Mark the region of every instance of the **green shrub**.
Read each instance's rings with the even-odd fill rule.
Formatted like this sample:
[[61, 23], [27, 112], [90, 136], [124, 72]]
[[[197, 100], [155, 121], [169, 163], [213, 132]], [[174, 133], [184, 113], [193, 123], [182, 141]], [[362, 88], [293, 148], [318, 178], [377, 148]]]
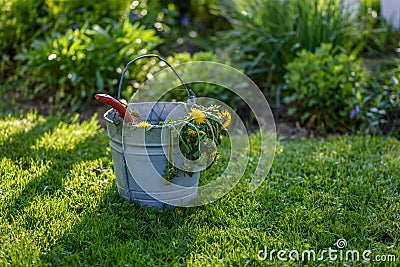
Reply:
[[391, 134], [399, 136], [400, 132], [400, 67], [396, 67], [388, 70], [374, 70], [368, 78], [366, 85], [357, 96], [358, 107], [355, 107], [352, 112], [353, 117], [361, 123], [363, 132], [370, 134]]
[[[68, 29], [65, 34], [55, 33], [43, 40], [35, 40], [27, 51], [18, 55], [19, 60], [25, 62], [22, 73], [25, 78], [25, 84], [20, 90], [28, 97], [40, 96], [47, 97], [50, 102], [69, 104], [74, 109], [95, 92], [106, 92], [115, 95], [117, 84], [121, 70], [125, 64], [136, 55], [146, 53], [160, 43], [153, 30], [146, 29], [138, 23], [133, 24], [127, 21], [119, 24], [115, 23], [103, 28], [97, 25], [90, 27], [85, 25], [78, 29]], [[144, 74], [140, 75], [139, 66], [132, 70], [137, 72], [136, 79], [140, 80], [145, 78]]]
[[284, 92], [284, 102], [289, 104], [289, 114], [294, 118], [311, 129], [321, 133], [334, 132], [342, 132], [355, 130], [356, 123], [352, 119], [350, 114], [357, 104], [357, 100], [356, 95], [359, 94], [365, 81], [364, 68], [357, 64], [353, 56], [349, 56], [344, 53], [335, 54], [335, 50], [332, 44], [322, 44], [314, 53], [304, 50], [298, 53], [298, 57], [286, 66], [288, 72], [285, 77], [286, 81], [286, 89]]
[[105, 0], [100, 2], [95, 0], [81, 1], [49, 0], [0, 0], [0, 56], [1, 60], [0, 69], [0, 78], [3, 82], [0, 86], [0, 91], [9, 91], [20, 85], [16, 78], [20, 75], [20, 62], [14, 59], [15, 55], [30, 47], [32, 43], [35, 39], [41, 39], [52, 38], [57, 32], [64, 32], [68, 29], [80, 27], [86, 23], [89, 25], [97, 24], [104, 28], [113, 21], [117, 21], [127, 15], [128, 7], [129, 3], [123, 0]]
[[357, 36], [358, 32], [353, 19], [341, 1], [335, 0], [320, 1], [316, 0], [300, 0], [296, 1], [286, 0], [240, 0], [236, 1], [227, 1], [219, 7], [220, 13], [232, 23], [233, 29], [222, 33], [223, 46], [230, 55], [239, 68], [245, 69], [246, 73], [259, 84], [266, 88], [267, 95], [272, 84], [282, 83], [285, 70], [284, 66], [295, 58], [296, 53], [304, 48], [312, 52], [323, 43], [331, 43], [342, 50], [349, 51], [358, 44]]
[[22, 47], [28, 46], [31, 41], [38, 37], [43, 37], [52, 32], [58, 32], [63, 31], [76, 25], [83, 25], [85, 22], [91, 25], [96, 24], [104, 27], [108, 24], [110, 20], [117, 20], [127, 15], [128, 5], [126, 1], [122, 0], [107, 0], [99, 2], [94, 0], [82, 1], [48, 0], [2, 0], [0, 3], [0, 37], [1, 41], [0, 46], [3, 55], [5, 54], [13, 56]]

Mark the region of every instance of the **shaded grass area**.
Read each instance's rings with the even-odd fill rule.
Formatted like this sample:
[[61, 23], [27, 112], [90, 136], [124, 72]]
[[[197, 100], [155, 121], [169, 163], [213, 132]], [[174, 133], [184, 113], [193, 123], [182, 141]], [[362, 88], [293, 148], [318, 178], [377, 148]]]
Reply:
[[[263, 185], [253, 193], [247, 192], [247, 181], [251, 178], [248, 172], [244, 178], [230, 193], [218, 201], [202, 207], [161, 210], [138, 207], [122, 200], [117, 193], [108, 139], [104, 131], [98, 127], [97, 118], [79, 123], [76, 117], [42, 117], [34, 113], [23, 115], [4, 116], [0, 121], [0, 265], [24, 266], [38, 264], [44, 266], [65, 265], [114, 266], [175, 265], [205, 266], [260, 265], [310, 265], [329, 264], [342, 266], [343, 262], [325, 260], [317, 262], [279, 262], [275, 254], [273, 260], [260, 261], [257, 256], [259, 250], [314, 250], [318, 253], [325, 249], [337, 247], [333, 244], [342, 237], [349, 243], [345, 249], [359, 250], [360, 254], [367, 249], [372, 251], [371, 260], [377, 255], [395, 255], [400, 264], [400, 142], [392, 138], [345, 136], [318, 141], [295, 141], [279, 144], [272, 169]], [[257, 149], [257, 143], [254, 137], [252, 143]], [[212, 170], [204, 175], [214, 174]]]

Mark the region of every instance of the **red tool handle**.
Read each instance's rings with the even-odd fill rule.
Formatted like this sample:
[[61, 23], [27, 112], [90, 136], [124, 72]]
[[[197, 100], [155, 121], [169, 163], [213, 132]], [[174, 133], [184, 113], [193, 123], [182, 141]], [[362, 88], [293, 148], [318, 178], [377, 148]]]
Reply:
[[122, 103], [111, 96], [107, 94], [96, 94], [95, 96], [96, 100], [108, 105], [117, 110], [117, 111], [122, 118], [124, 118], [125, 122], [129, 123], [133, 123], [133, 119], [129, 112], [127, 112], [127, 110], [125, 106]]

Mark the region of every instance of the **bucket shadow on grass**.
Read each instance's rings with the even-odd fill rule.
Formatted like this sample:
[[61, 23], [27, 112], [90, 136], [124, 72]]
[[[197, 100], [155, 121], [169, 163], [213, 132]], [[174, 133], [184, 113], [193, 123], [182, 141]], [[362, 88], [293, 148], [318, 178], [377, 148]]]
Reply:
[[108, 266], [121, 266], [128, 264], [142, 266], [149, 263], [160, 265], [167, 263], [183, 263], [191, 250], [186, 248], [197, 239], [187, 226], [187, 222], [195, 211], [202, 208], [180, 208], [159, 210], [155, 208], [140, 207], [124, 200], [118, 195], [115, 182], [108, 190], [104, 192], [100, 201], [94, 210], [86, 212], [79, 222], [75, 223], [72, 229], [59, 238], [51, 249], [51, 254], [41, 256], [43, 262], [48, 262], [53, 265], [66, 264], [82, 264]]

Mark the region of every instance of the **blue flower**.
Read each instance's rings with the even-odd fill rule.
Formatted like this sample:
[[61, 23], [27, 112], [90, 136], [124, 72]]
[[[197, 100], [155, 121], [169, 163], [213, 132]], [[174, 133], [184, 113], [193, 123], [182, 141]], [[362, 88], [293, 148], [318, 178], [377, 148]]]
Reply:
[[140, 18], [140, 14], [139, 16], [138, 14], [134, 12], [130, 12], [129, 16], [131, 20], [136, 20]]
[[74, 24], [72, 27], [72, 28], [74, 31], [79, 29], [79, 28], [78, 24]]
[[181, 24], [184, 26], [187, 26], [189, 23], [190, 22], [189, 17], [185, 16], [183, 16], [181, 20]]
[[360, 111], [360, 106], [358, 105], [356, 105], [355, 108], [350, 111], [350, 118], [352, 119], [358, 114], [359, 114], [361, 110]]

